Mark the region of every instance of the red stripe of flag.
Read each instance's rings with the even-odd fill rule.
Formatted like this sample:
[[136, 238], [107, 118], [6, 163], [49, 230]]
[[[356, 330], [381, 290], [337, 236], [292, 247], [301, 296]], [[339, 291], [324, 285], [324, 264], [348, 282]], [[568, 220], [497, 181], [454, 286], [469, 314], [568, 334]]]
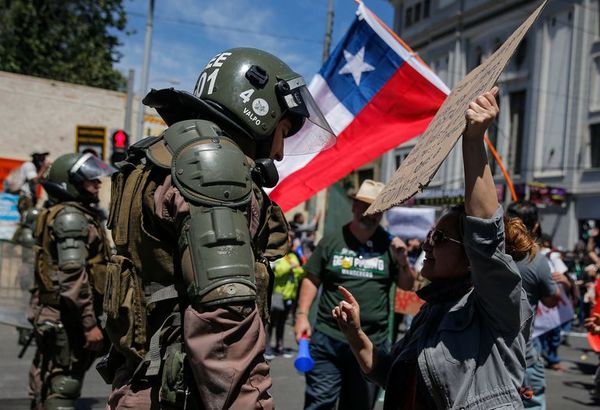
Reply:
[[431, 83], [408, 64], [404, 62], [398, 70], [354, 119], [338, 136], [335, 146], [318, 154], [305, 166], [287, 177], [271, 192], [270, 197], [285, 211], [294, 207], [319, 191], [334, 183], [355, 169], [424, 132], [445, 99], [447, 95]]

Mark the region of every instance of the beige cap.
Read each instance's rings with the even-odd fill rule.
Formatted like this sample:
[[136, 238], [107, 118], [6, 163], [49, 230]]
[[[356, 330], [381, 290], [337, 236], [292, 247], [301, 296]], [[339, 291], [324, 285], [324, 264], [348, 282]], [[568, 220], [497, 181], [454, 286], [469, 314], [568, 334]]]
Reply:
[[358, 191], [355, 195], [350, 195], [350, 198], [370, 204], [372, 204], [375, 200], [375, 199], [383, 189], [385, 185], [381, 182], [377, 182], [370, 179], [365, 179], [361, 185]]

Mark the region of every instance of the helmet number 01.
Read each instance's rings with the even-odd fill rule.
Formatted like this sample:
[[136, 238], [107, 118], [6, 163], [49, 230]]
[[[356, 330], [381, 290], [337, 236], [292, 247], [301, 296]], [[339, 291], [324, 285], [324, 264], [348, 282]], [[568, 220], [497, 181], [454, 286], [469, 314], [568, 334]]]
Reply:
[[255, 90], [253, 89], [249, 89], [243, 92], [239, 95], [244, 103], [248, 103], [250, 100]]
[[195, 93], [198, 95], [202, 95], [204, 89], [205, 83], [209, 83], [208, 84], [207, 96], [213, 93], [216, 80], [218, 75], [219, 69], [215, 69], [210, 75], [207, 75], [206, 71], [203, 72], [198, 80], [196, 87], [197, 92]]

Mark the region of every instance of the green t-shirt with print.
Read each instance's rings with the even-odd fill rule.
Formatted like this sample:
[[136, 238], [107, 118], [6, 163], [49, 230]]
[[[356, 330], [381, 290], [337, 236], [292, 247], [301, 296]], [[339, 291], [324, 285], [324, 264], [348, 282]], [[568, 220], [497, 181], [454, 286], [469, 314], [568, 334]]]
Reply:
[[390, 303], [389, 298], [390, 288], [395, 279], [398, 267], [390, 252], [391, 236], [379, 226], [368, 242], [362, 244], [352, 235], [348, 224], [338, 233], [326, 236], [319, 243], [304, 268], [306, 272], [313, 274], [321, 280], [322, 289], [317, 316], [316, 329], [337, 340], [347, 341], [330, 312], [344, 298], [337, 288], [341, 284], [353, 294], [360, 306], [361, 326], [368, 337], [376, 344], [384, 342], [387, 336]]

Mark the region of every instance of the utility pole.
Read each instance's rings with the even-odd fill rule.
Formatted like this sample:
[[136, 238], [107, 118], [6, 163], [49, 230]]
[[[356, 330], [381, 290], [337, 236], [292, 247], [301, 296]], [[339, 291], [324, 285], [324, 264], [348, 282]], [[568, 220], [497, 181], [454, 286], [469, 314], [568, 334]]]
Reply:
[[333, 4], [333, 0], [328, 0], [327, 22], [326, 27], [325, 37], [323, 49], [322, 61], [323, 63], [329, 58], [331, 42], [332, 37], [333, 25], [334, 11]]
[[127, 97], [125, 118], [124, 125], [124, 129], [128, 134], [128, 135], [132, 136], [131, 121], [133, 104], [134, 90], [134, 70], [130, 69], [128, 74], [127, 89]]
[[[311, 217], [321, 210], [322, 220], [318, 226], [317, 234], [320, 238], [324, 234], [327, 215], [327, 209], [329, 188], [321, 191], [306, 202], [306, 209]], [[328, 4], [326, 24], [326, 29], [323, 47], [322, 62], [325, 63], [329, 57], [332, 37], [334, 17], [334, 0], [328, 0]]]
[[148, 0], [148, 9], [145, 32], [144, 51], [144, 58], [142, 70], [139, 107], [138, 116], [138, 121], [135, 141], [139, 141], [143, 138], [144, 122], [144, 107], [142, 100], [147, 90], [148, 84], [150, 59], [152, 38], [154, 6], [154, 0]]

